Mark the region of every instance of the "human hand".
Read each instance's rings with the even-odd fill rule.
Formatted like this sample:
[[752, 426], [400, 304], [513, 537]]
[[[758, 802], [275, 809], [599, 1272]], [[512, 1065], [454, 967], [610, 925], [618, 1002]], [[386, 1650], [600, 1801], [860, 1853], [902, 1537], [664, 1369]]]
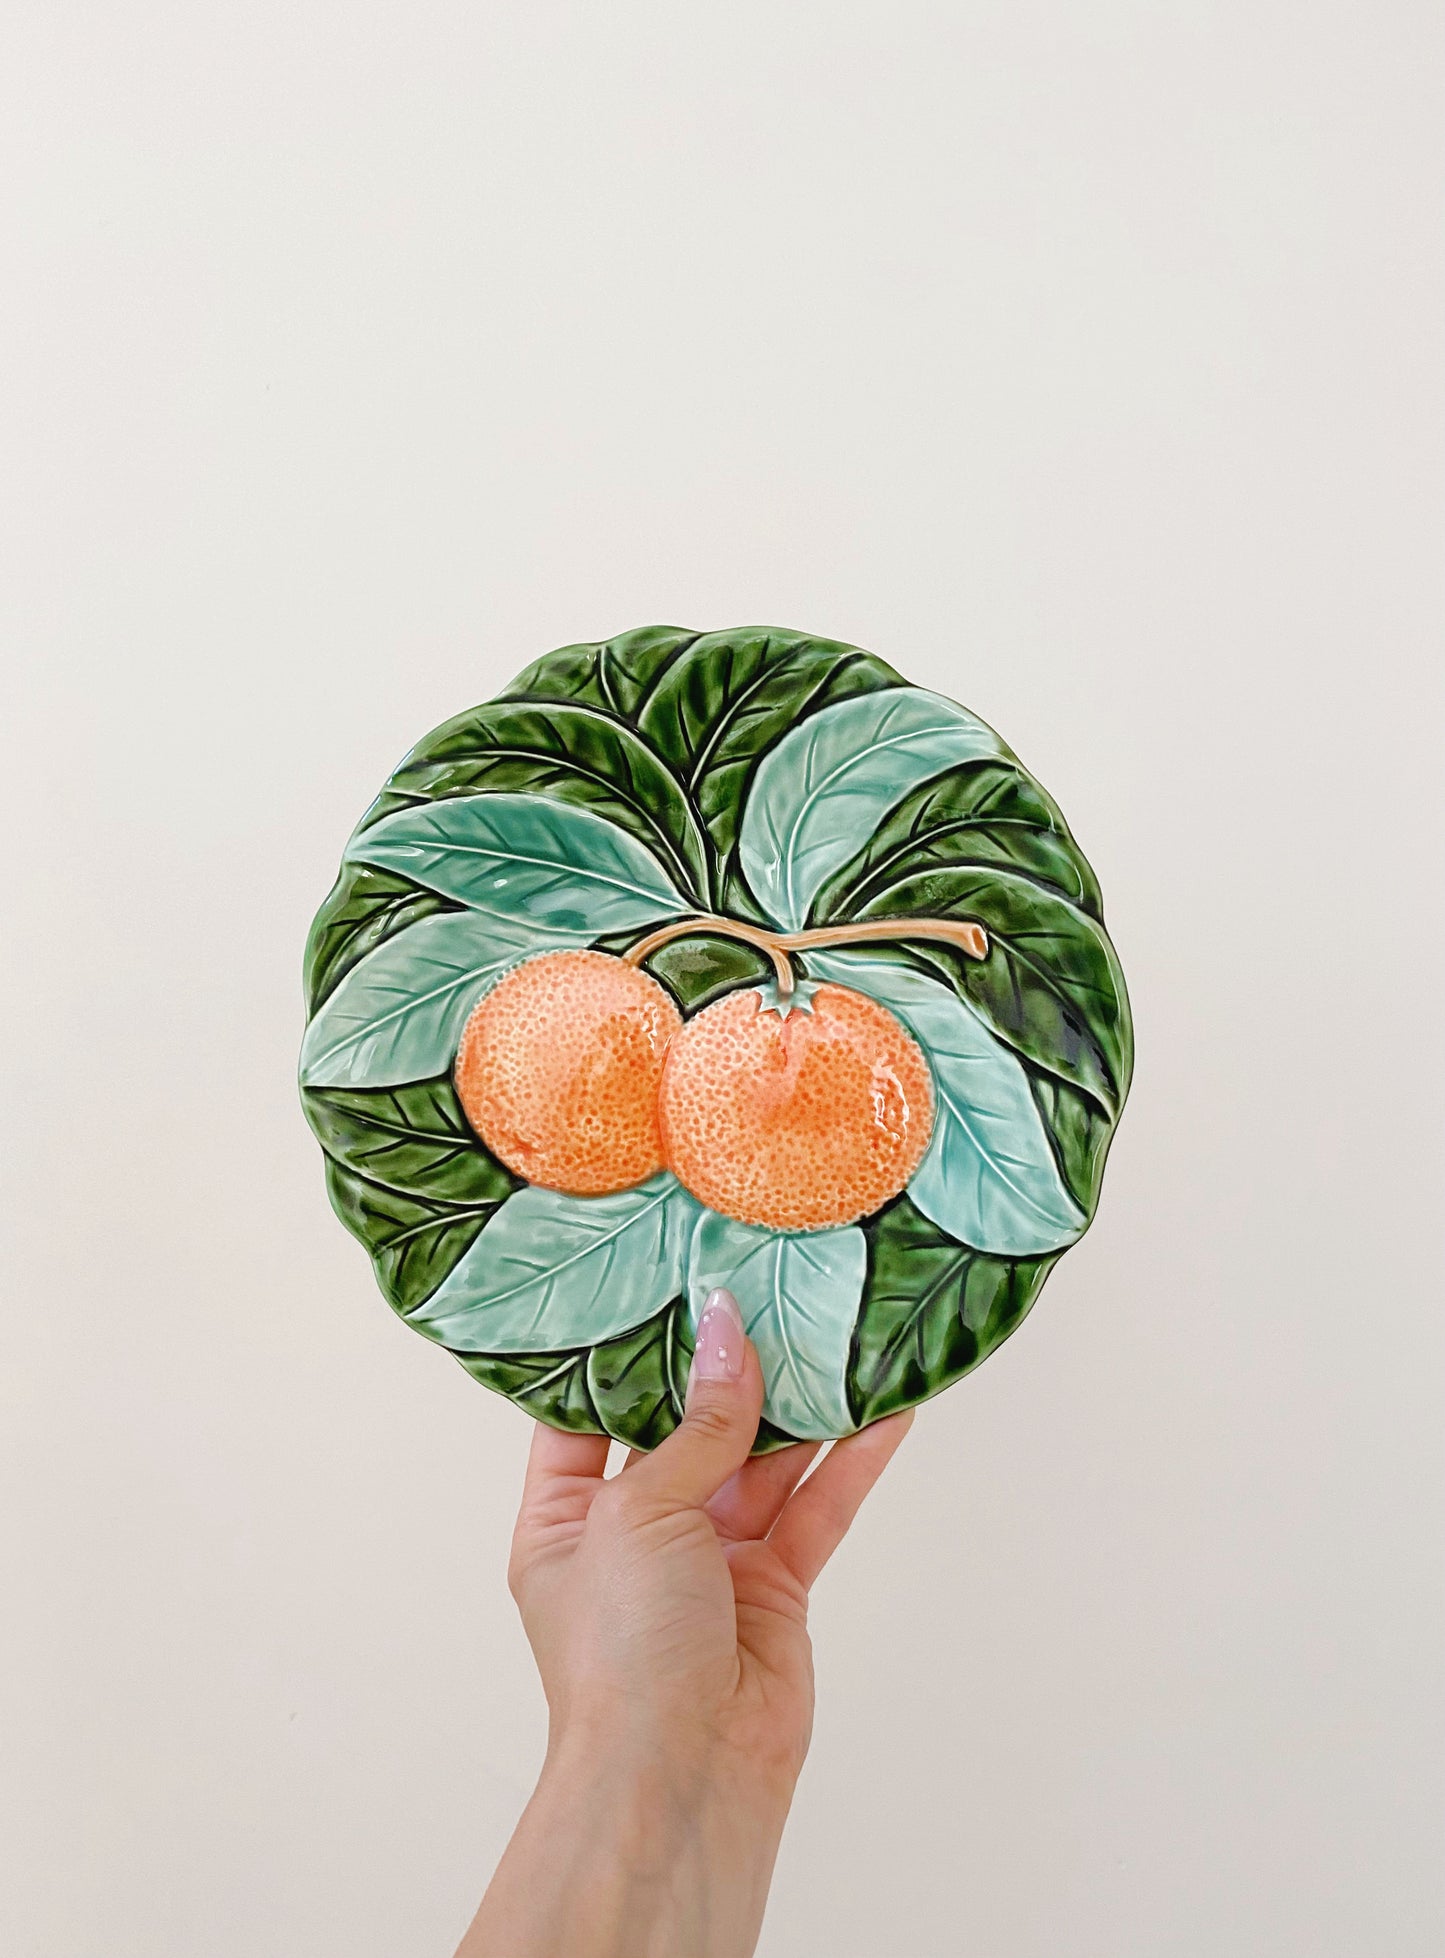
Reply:
[[652, 1455], [632, 1455], [620, 1474], [606, 1481], [607, 1439], [536, 1429], [508, 1574], [549, 1700], [549, 1746], [541, 1783], [458, 1958], [526, 1958], [565, 1950], [571, 1958], [667, 1952], [674, 1958], [742, 1958], [754, 1948], [779, 1837], [812, 1730], [813, 1692], [807, 1594], [906, 1431], [912, 1415], [896, 1415], [834, 1445], [805, 1483], [818, 1443], [749, 1459], [764, 1396], [759, 1366], [730, 1293], [714, 1292], [701, 1318], [683, 1423]]

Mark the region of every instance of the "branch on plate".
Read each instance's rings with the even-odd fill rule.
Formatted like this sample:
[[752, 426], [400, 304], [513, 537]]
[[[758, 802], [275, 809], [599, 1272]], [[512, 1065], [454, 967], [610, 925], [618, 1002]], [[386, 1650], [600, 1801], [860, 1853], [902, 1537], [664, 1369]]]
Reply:
[[796, 981], [789, 953], [859, 944], [922, 938], [947, 943], [980, 961], [988, 954], [988, 940], [984, 929], [975, 922], [921, 918], [879, 919], [780, 933], [724, 916], [700, 914], [659, 927], [642, 938], [621, 956], [628, 965], [638, 966], [669, 942], [682, 937], [709, 935], [729, 937], [746, 943], [763, 952], [773, 965], [780, 995], [792, 993]]

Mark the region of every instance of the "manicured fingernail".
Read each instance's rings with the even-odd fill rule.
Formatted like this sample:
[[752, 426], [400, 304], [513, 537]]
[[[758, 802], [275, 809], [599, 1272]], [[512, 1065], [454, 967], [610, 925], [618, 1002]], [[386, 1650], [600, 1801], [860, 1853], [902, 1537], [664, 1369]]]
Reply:
[[744, 1335], [738, 1304], [729, 1290], [718, 1288], [707, 1294], [699, 1321], [690, 1378], [709, 1380], [736, 1380], [741, 1376], [744, 1360]]

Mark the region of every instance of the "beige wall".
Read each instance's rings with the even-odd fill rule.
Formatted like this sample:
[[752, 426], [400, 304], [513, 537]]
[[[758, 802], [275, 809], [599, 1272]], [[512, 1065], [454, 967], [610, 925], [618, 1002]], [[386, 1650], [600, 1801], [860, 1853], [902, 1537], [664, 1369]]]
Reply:
[[7, 709], [4, 1492], [0, 1513], [0, 1949], [16, 1958], [446, 1958], [535, 1768], [541, 1708], [501, 1576], [526, 1422], [392, 1320], [327, 1203], [292, 1088], [301, 940], [349, 825], [407, 743], [551, 645], [648, 621], [792, 623], [860, 641], [994, 721], [1061, 800], [1099, 871], [1135, 1001], [1141, 1065], [1095, 1229], [1005, 1351], [931, 1409], [816, 1600], [822, 1708], [762, 1950], [837, 1958], [1438, 1958], [1442, 1925], [1438, 874], [1428, 856], [1437, 779], [1440, 158], [1430, 125], [1433, 7], [1298, 4], [604, 7], [263, 3], [24, 9], [7, 55], [3, 642]]

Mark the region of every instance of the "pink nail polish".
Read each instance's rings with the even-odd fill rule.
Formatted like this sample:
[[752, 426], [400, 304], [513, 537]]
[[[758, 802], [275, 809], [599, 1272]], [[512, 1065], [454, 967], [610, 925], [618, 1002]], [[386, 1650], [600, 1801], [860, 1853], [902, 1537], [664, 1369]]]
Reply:
[[709, 1380], [737, 1380], [741, 1375], [744, 1359], [744, 1335], [738, 1304], [730, 1291], [719, 1288], [708, 1293], [698, 1324], [696, 1342], [690, 1378]]

